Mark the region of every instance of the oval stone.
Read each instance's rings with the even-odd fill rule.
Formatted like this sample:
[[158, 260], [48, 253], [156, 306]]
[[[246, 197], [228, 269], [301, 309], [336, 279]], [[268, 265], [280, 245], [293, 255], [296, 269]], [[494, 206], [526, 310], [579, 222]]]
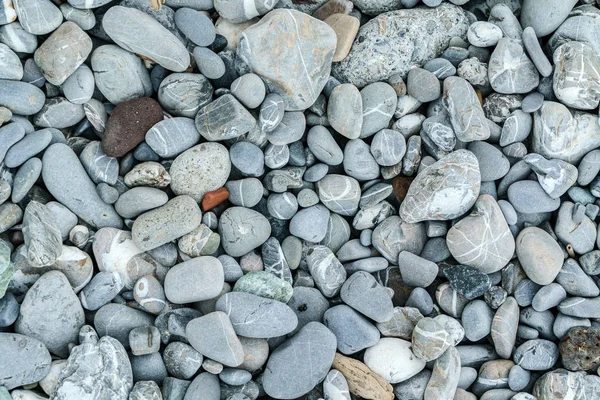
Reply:
[[50, 372], [51, 364], [51, 357], [45, 345], [40, 341], [32, 337], [15, 333], [0, 333], [0, 352], [3, 356], [4, 361], [0, 365], [0, 385], [10, 390], [17, 387], [38, 382], [42, 379]]
[[197, 257], [176, 265], [169, 269], [165, 277], [164, 284], [165, 295], [170, 302], [177, 304], [183, 304], [212, 299], [217, 297], [222, 292], [224, 281], [224, 273], [222, 264], [217, 258], [209, 256]]
[[15, 114], [26, 116], [35, 114], [41, 110], [45, 103], [46, 97], [44, 93], [37, 87], [31, 84], [25, 82], [0, 79], [0, 106], [6, 107]]
[[541, 285], [548, 285], [556, 278], [562, 267], [564, 258], [562, 250], [559, 244], [548, 233], [541, 229], [536, 227], [529, 227], [522, 230], [516, 238], [516, 252], [522, 267], [529, 278], [534, 282]]
[[402, 382], [414, 376], [420, 372], [425, 368], [425, 361], [415, 356], [411, 349], [411, 342], [402, 339], [394, 338], [382, 338], [377, 344], [367, 349], [364, 355], [364, 362], [371, 370], [381, 376], [388, 382], [393, 384]]
[[222, 239], [221, 243], [226, 253], [233, 257], [239, 257], [247, 253], [261, 245], [268, 239], [271, 233], [271, 226], [268, 220], [261, 214], [253, 210], [242, 207], [231, 207], [223, 212], [219, 220], [219, 233]]

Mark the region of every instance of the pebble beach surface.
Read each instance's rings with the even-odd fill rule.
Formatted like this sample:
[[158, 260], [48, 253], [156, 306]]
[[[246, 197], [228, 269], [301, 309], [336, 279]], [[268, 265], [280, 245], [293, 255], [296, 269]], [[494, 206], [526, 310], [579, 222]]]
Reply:
[[600, 0], [1, 0], [0, 5], [0, 400], [395, 400], [598, 400], [600, 393]]

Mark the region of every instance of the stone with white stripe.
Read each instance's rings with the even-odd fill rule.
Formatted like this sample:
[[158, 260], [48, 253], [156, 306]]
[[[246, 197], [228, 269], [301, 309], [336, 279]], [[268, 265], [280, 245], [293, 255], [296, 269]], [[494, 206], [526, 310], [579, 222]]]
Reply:
[[114, 185], [118, 179], [119, 173], [119, 164], [116, 158], [107, 156], [102, 149], [101, 141], [92, 141], [84, 148], [80, 155], [80, 160], [83, 166], [90, 177], [96, 184], [99, 183], [104, 182], [110, 185]]
[[145, 137], [146, 142], [161, 158], [170, 158], [175, 157], [184, 151], [196, 144], [200, 139], [200, 135], [196, 128], [194, 120], [190, 118], [182, 117], [176, 117], [163, 120], [159, 122], [149, 129]]
[[54, 5], [52, 1], [48, 0], [12, 0], [13, 5], [19, 20], [24, 29], [28, 32], [35, 35], [44, 35], [53, 31], [58, 28], [63, 20], [63, 16], [58, 7]]
[[338, 293], [345, 281], [347, 276], [346, 271], [343, 266], [328, 247], [322, 246], [316, 246], [310, 249], [306, 259], [309, 271], [315, 282], [316, 287], [321, 291], [325, 297], [333, 297]]
[[186, 73], [175, 73], [169, 75], [162, 80], [158, 89], [158, 100], [165, 110], [171, 114], [176, 116], [194, 118], [200, 109], [212, 100], [213, 88], [207, 78], [200, 74]]
[[322, 203], [333, 212], [345, 216], [352, 216], [356, 214], [361, 196], [361, 190], [358, 181], [351, 177], [335, 174], [327, 175], [317, 183], [317, 192]]

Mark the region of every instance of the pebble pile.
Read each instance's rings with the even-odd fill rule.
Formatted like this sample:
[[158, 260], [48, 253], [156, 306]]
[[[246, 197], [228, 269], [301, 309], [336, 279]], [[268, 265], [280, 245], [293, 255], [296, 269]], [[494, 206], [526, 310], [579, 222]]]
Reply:
[[600, 0], [1, 0], [0, 5], [0, 400], [245, 400], [268, 399], [339, 400], [600, 400], [600, 51]]

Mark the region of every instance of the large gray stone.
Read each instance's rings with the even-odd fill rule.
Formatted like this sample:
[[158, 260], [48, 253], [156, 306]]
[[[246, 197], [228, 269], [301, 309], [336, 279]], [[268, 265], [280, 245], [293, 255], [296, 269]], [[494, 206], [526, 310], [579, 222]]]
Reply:
[[226, 253], [233, 257], [239, 257], [262, 245], [269, 237], [271, 233], [271, 226], [266, 218], [261, 214], [253, 210], [242, 207], [232, 207], [224, 211], [219, 220], [219, 231], [222, 240], [221, 243]]
[[236, 138], [250, 131], [256, 124], [256, 120], [240, 102], [232, 94], [227, 94], [218, 98], [200, 109], [196, 116], [195, 120], [196, 128], [205, 139], [209, 141], [218, 141]]
[[30, 33], [36, 35], [45, 35], [55, 30], [61, 24], [63, 17], [59, 9], [49, 0], [12, 0], [19, 21], [25, 30]]
[[192, 320], [186, 326], [186, 335], [191, 345], [201, 354], [213, 360], [221, 363], [227, 366], [236, 367], [240, 365], [244, 360], [244, 351], [241, 343], [235, 332], [231, 323], [227, 315], [221, 311], [217, 311]]
[[362, 26], [347, 57], [342, 61], [334, 65], [332, 75], [343, 82], [349, 82], [360, 88], [374, 82], [385, 81], [394, 74], [399, 74], [404, 77], [413, 65], [423, 65], [428, 61], [440, 55], [447, 46], [451, 38], [456, 36], [466, 39], [466, 35], [469, 24], [468, 18], [461, 8], [445, 3], [435, 8], [418, 8], [387, 12], [378, 16]]
[[600, 62], [594, 50], [589, 46], [580, 42], [567, 42], [555, 50], [554, 57], [555, 69], [553, 79], [553, 85], [554, 93], [559, 100], [566, 106], [582, 110], [591, 110], [596, 109], [600, 101]]
[[491, 135], [490, 127], [476, 93], [471, 84], [464, 79], [459, 77], [449, 77], [444, 80], [443, 93], [443, 103], [449, 115], [451, 123], [457, 138], [463, 142], [469, 142], [479, 140], [487, 140]]
[[183, 304], [212, 299], [217, 297], [223, 289], [224, 279], [223, 267], [221, 263], [217, 258], [209, 256], [197, 257], [176, 265], [169, 269], [164, 280], [164, 288], [165, 294], [168, 300], [176, 304]]
[[45, 345], [40, 341], [32, 337], [15, 333], [0, 333], [0, 352], [4, 360], [0, 365], [0, 384], [7, 389], [11, 390], [19, 386], [32, 384], [37, 382], [43, 378], [50, 372], [51, 362], [51, 357]]
[[488, 75], [491, 87], [498, 93], [511, 94], [527, 93], [539, 85], [539, 75], [535, 66], [525, 53], [521, 40], [505, 38], [501, 38], [496, 47], [489, 60]]
[[25, 244], [27, 247], [27, 257], [30, 264], [35, 267], [45, 267], [54, 264], [62, 252], [62, 237], [55, 219], [50, 209], [43, 204], [36, 201], [31, 201], [27, 206], [24, 214], [22, 231]]
[[[323, 88], [329, 76], [332, 60], [336, 45], [336, 34], [326, 23], [294, 10], [277, 9], [270, 12], [257, 23], [248, 28], [241, 34], [236, 55], [255, 73], [264, 79], [269, 90], [282, 96], [287, 110], [303, 110], [312, 105]], [[273, 53], [274, 47], [280, 50]]]

